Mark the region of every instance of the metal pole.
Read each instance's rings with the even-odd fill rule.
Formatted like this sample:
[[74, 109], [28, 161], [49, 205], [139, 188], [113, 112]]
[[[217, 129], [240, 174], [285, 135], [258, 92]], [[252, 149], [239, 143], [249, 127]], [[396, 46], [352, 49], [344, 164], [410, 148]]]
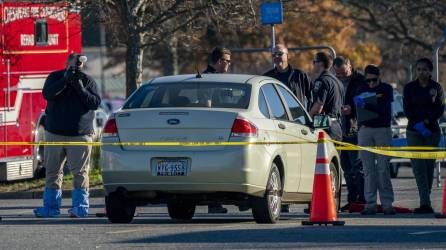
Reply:
[[7, 96], [8, 94], [7, 102], [7, 106], [8, 104], [7, 110], [10, 111], [11, 104], [10, 93], [10, 59], [8, 59], [6, 60], [7, 66]]
[[[435, 81], [439, 82], [439, 60], [438, 56], [440, 47], [442, 46], [442, 42], [439, 43], [438, 42], [434, 48], [434, 68], [435, 72], [434, 75]], [[436, 181], [437, 179], [437, 187], [441, 187], [441, 162], [439, 159], [437, 162], [437, 166], [436, 170], [437, 176]]]
[[[276, 46], [275, 37], [275, 28], [274, 24], [272, 25], [271, 26], [272, 30], [271, 31], [271, 37], [272, 35], [271, 42], [272, 40], [271, 48], [271, 52], [272, 52], [274, 47]], [[273, 59], [272, 60], [272, 66], [274, 69], [275, 65]]]
[[100, 26], [100, 59], [101, 69], [100, 73], [101, 87], [101, 91], [102, 97], [104, 97], [106, 93], [105, 85], [104, 68], [104, 59], [105, 35], [105, 28], [103, 23], [101, 23]]

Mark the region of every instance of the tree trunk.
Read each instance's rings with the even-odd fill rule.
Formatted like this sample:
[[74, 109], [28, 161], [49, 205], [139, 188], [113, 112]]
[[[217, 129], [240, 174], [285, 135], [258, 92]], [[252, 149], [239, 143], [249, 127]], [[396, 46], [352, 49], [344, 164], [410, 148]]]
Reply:
[[178, 58], [178, 53], [177, 48], [178, 44], [178, 40], [175, 35], [174, 33], [173, 35], [168, 37], [166, 42], [164, 44], [165, 50], [164, 54], [165, 54], [162, 59], [163, 61], [163, 74], [166, 75], [176, 75], [179, 73]]
[[130, 34], [127, 44], [126, 61], [126, 97], [128, 97], [141, 85], [142, 81], [142, 70], [143, 54], [144, 50], [141, 46], [141, 39], [139, 34]]

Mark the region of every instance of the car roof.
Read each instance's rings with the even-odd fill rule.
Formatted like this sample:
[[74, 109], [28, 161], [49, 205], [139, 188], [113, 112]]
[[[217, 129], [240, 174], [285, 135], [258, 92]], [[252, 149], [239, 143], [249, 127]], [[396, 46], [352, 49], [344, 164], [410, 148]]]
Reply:
[[164, 83], [179, 82], [203, 82], [224, 83], [243, 83], [252, 84], [260, 81], [270, 77], [252, 75], [240, 74], [201, 74], [201, 79], [195, 74], [186, 74], [188, 75], [183, 75], [165, 76], [152, 79], [147, 83], [152, 84]]

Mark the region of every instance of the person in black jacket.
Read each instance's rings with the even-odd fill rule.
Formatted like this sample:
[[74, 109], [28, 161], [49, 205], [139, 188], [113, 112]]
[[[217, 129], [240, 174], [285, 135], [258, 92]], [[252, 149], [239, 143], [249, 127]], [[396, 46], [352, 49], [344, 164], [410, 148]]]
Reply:
[[[392, 140], [391, 123], [391, 104], [393, 100], [393, 88], [388, 84], [381, 81], [379, 68], [374, 65], [369, 65], [364, 69], [367, 85], [360, 87], [354, 99], [355, 104], [358, 111], [359, 128], [358, 137], [358, 145], [366, 147], [386, 147], [390, 146]], [[384, 214], [387, 215], [394, 215], [395, 211], [392, 204], [394, 200], [394, 196], [393, 189], [390, 177], [389, 160], [389, 156], [379, 155], [362, 149], [359, 153], [364, 169], [364, 193], [366, 201], [365, 209], [360, 214], [367, 215], [375, 215], [377, 211], [377, 195], [378, 191]], [[365, 114], [375, 114], [366, 116]]]
[[[437, 147], [440, 139], [441, 133], [438, 120], [443, 114], [445, 106], [444, 103], [444, 95], [442, 87], [439, 83], [431, 79], [433, 69], [433, 65], [430, 59], [422, 58], [416, 62], [416, 69], [417, 79], [407, 84], [404, 88], [403, 101], [404, 111], [408, 119], [408, 124], [406, 132], [408, 146], [422, 146]], [[413, 213], [433, 213], [430, 197], [433, 181], [433, 176], [435, 165], [435, 159], [411, 159], [414, 174], [418, 188], [420, 199], [420, 207], [415, 209]]]
[[[342, 141], [356, 145], [358, 142], [358, 133], [356, 109], [353, 99], [359, 88], [365, 85], [365, 77], [355, 69], [353, 68], [349, 59], [341, 56], [334, 59], [333, 64], [333, 68], [337, 78], [342, 82], [345, 90], [344, 103], [342, 110], [341, 124], [342, 130]], [[343, 170], [348, 192], [348, 202], [345, 206], [341, 207], [341, 211], [348, 211], [351, 203], [365, 204], [364, 191], [364, 179], [362, 169], [362, 164], [357, 151], [341, 151], [341, 165]]]
[[[50, 142], [92, 142], [94, 112], [100, 105], [101, 99], [97, 91], [96, 83], [92, 78], [81, 71], [86, 61], [86, 57], [76, 53], [71, 53], [68, 58], [65, 69], [53, 72], [48, 75], [43, 88], [43, 96], [47, 102], [45, 113], [45, 141]], [[79, 146], [60, 145], [45, 147], [44, 164], [46, 171], [46, 182], [43, 200], [43, 206], [34, 210], [34, 214], [38, 217], [54, 217], [59, 215], [62, 197], [62, 190], [63, 167], [65, 160], [73, 175], [72, 206], [69, 210], [70, 217], [87, 217], [89, 205], [88, 195], [89, 181], [88, 176], [91, 151], [91, 145]]]
[[[203, 71], [204, 74], [221, 73], [227, 73], [231, 62], [231, 53], [229, 49], [222, 47], [215, 47], [209, 56], [209, 63], [205, 71]], [[221, 203], [212, 203], [208, 205], [208, 213], [227, 213], [227, 209], [223, 207]], [[206, 97], [200, 97], [206, 99], [212, 99], [208, 96]], [[211, 95], [210, 93], [201, 93], [205, 95]]]
[[296, 96], [304, 107], [309, 108], [310, 103], [312, 102], [312, 86], [311, 81], [309, 77], [306, 73], [301, 70], [297, 68], [293, 68], [288, 62], [288, 49], [282, 44], [278, 44], [273, 48], [272, 53], [272, 57], [275, 67], [262, 75], [267, 76], [277, 79], [286, 85]]
[[229, 71], [229, 67], [231, 63], [231, 53], [229, 49], [222, 47], [215, 47], [212, 51], [209, 57], [209, 61], [208, 65], [206, 69], [203, 73], [226, 73]]

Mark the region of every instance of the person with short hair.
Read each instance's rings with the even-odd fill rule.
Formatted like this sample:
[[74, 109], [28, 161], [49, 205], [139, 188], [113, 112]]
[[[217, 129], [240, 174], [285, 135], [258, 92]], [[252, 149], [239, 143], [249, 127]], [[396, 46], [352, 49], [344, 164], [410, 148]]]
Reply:
[[[52, 72], [47, 76], [42, 92], [47, 104], [45, 112], [45, 142], [80, 142], [91, 143], [94, 134], [93, 121], [95, 117], [94, 111], [99, 107], [101, 100], [97, 90], [97, 86], [94, 80], [82, 71], [86, 61], [86, 57], [77, 53], [73, 53], [68, 56], [65, 69]], [[55, 217], [59, 215], [62, 199], [63, 168], [66, 162], [73, 176], [72, 205], [68, 212], [71, 217], [88, 217], [89, 199], [89, 170], [91, 151], [91, 145], [80, 146], [58, 145], [45, 147], [44, 159], [43, 163], [46, 171], [46, 183], [43, 198], [43, 206], [34, 210], [34, 214], [38, 217]]]
[[272, 59], [274, 64], [274, 68], [268, 71], [263, 74], [264, 76], [268, 76], [276, 79], [280, 81], [288, 87], [295, 95], [304, 107], [308, 109], [308, 107], [312, 101], [312, 86], [311, 81], [308, 75], [303, 71], [297, 68], [292, 67], [287, 60], [289, 59], [288, 50], [286, 46], [282, 44], [277, 44], [272, 50]]
[[231, 63], [231, 54], [230, 50], [224, 47], [215, 47], [212, 51], [209, 56], [209, 62], [207, 68], [203, 73], [226, 73], [229, 71], [229, 67]]
[[[366, 84], [365, 81], [365, 77], [353, 67], [349, 59], [346, 57], [339, 56], [334, 59], [333, 64], [333, 69], [337, 78], [342, 82], [345, 90], [344, 101], [342, 109], [342, 141], [356, 145], [358, 144], [358, 131], [356, 109], [353, 99], [359, 88]], [[347, 204], [341, 207], [341, 211], [347, 211], [352, 203], [365, 204], [364, 191], [364, 180], [362, 163], [358, 155], [358, 151], [351, 150], [349, 151], [342, 151], [340, 155], [341, 159], [341, 165], [343, 170], [348, 192], [347, 200]]]
[[319, 77], [315, 80], [313, 92], [313, 104], [309, 112], [312, 117], [319, 114], [324, 114], [330, 116], [330, 126], [328, 132], [331, 138], [340, 141], [342, 140], [341, 117], [341, 111], [343, 103], [344, 92], [344, 88], [342, 84], [329, 70], [332, 65], [332, 59], [326, 52], [318, 52], [313, 59], [313, 71]]
[[[212, 51], [209, 56], [209, 63], [206, 70], [203, 72], [204, 74], [213, 73], [226, 73], [229, 71], [229, 67], [231, 63], [231, 54], [230, 50], [224, 47], [215, 47]], [[228, 210], [222, 206], [222, 204], [214, 202], [208, 205], [208, 213], [227, 213]], [[211, 99], [210, 96], [205, 97], [201, 97], [207, 99]], [[208, 96], [211, 93], [201, 93]]]
[[[383, 147], [390, 146], [392, 141], [391, 122], [391, 104], [393, 100], [393, 88], [388, 84], [380, 80], [380, 69], [374, 65], [368, 65], [365, 69], [365, 76], [367, 84], [358, 89], [357, 95], [353, 98], [357, 109], [361, 108], [368, 111], [376, 113], [376, 118], [360, 121], [359, 125], [358, 142], [360, 146], [369, 147]], [[394, 195], [390, 176], [389, 163], [389, 156], [376, 154], [362, 149], [359, 154], [362, 161], [365, 181], [364, 192], [366, 203], [364, 210], [360, 213], [363, 215], [375, 215], [377, 211], [377, 195], [378, 191], [383, 210], [385, 215], [393, 215], [396, 213], [393, 207]], [[369, 98], [375, 98], [376, 102], [366, 100]]]
[[[433, 65], [430, 59], [426, 58], [422, 58], [416, 61], [416, 72], [417, 78], [413, 81], [406, 84], [403, 94], [403, 101], [404, 111], [408, 119], [408, 123], [406, 133], [408, 146], [422, 146], [437, 147], [441, 136], [441, 132], [438, 121], [443, 114], [445, 107], [444, 100], [445, 96], [441, 84], [431, 79], [432, 77]], [[414, 213], [420, 214], [433, 213], [430, 197], [433, 181], [433, 177], [435, 166], [435, 159], [411, 159], [412, 166], [418, 189], [420, 200], [420, 207], [415, 209]]]

